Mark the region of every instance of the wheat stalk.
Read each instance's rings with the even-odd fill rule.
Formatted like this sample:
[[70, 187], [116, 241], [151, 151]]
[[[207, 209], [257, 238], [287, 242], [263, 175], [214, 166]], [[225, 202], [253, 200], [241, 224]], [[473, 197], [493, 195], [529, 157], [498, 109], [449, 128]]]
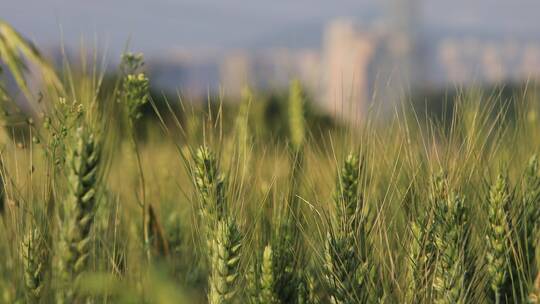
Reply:
[[[25, 59], [36, 67], [43, 77], [44, 82], [52, 88], [58, 91], [59, 94], [63, 94], [64, 88], [54, 68], [46, 61], [33, 44], [22, 37], [15, 29], [5, 22], [0, 20], [0, 58], [7, 66], [20, 90], [27, 99], [31, 103], [35, 110], [39, 109], [38, 104], [39, 102], [37, 97], [33, 95], [25, 78], [25, 73], [28, 69]], [[0, 85], [0, 95], [7, 95], [4, 88]]]

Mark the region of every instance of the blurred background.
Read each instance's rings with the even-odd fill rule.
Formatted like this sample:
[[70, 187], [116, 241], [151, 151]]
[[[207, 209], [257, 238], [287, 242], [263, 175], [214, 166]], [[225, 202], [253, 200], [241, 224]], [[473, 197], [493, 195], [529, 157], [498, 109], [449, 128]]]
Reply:
[[312, 0], [277, 0], [271, 1], [221, 0], [118, 0], [114, 1], [96, 0], [5, 0], [0, 3], [0, 16], [37, 45], [47, 56], [59, 63], [62, 57], [62, 44], [68, 54], [75, 57], [82, 45], [98, 50], [100, 58], [104, 58], [107, 68], [115, 69], [124, 50], [145, 53], [146, 67], [155, 92], [181, 93], [182, 98], [195, 101], [204, 100], [209, 96], [220, 96], [232, 102], [239, 100], [241, 89], [248, 86], [259, 92], [277, 92], [285, 90], [292, 79], [300, 79], [311, 100], [329, 114], [363, 115], [372, 101], [385, 106], [404, 99], [439, 102], [443, 97], [462, 88], [473, 86], [498, 87], [508, 90], [533, 82], [540, 74], [540, 2], [532, 0], [500, 1], [495, 0], [455, 1], [429, 0], [344, 0], [334, 1]]

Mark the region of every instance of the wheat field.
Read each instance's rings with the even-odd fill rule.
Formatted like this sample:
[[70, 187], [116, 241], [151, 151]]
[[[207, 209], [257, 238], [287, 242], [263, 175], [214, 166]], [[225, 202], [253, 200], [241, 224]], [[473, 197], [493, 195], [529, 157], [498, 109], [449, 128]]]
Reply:
[[[218, 100], [192, 104], [180, 98], [159, 103], [150, 92], [151, 79], [145, 72], [142, 54], [126, 53], [116, 71], [118, 76], [109, 81], [96, 59], [88, 58], [76, 64], [66, 59], [57, 70], [35, 48], [6, 23], [0, 23], [0, 63], [16, 84], [16, 96], [0, 82], [2, 132], [0, 143], [0, 302], [5, 303], [438, 303], [540, 303], [540, 276], [538, 267], [540, 215], [540, 172], [538, 154], [540, 145], [540, 104], [532, 84], [510, 98], [477, 89], [465, 90], [450, 101], [450, 110], [437, 117], [414, 107], [407, 98], [387, 114], [373, 109], [353, 125], [336, 120], [329, 123], [316, 112], [299, 82], [294, 80], [277, 111], [273, 111], [260, 93], [246, 89], [241, 99], [231, 106]], [[31, 66], [42, 82], [38, 92], [27, 84], [27, 70]]]

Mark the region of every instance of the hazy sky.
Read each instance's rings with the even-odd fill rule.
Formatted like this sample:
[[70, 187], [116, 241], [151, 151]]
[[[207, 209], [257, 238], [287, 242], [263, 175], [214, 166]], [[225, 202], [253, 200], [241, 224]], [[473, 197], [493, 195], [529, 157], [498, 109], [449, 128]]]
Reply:
[[[317, 42], [324, 24], [337, 17], [351, 17], [361, 21], [377, 19], [389, 15], [388, 4], [394, 0], [189, 0], [0, 0], [0, 18], [6, 20], [41, 46], [57, 46], [62, 32], [66, 45], [76, 47], [82, 37], [91, 42], [96, 36], [101, 46], [107, 45], [110, 52], [117, 53], [122, 49], [127, 40], [131, 36], [131, 49], [152, 53], [175, 48], [221, 48], [283, 46], [309, 46]], [[456, 33], [535, 37], [540, 37], [539, 0], [425, 0], [420, 15], [425, 30], [430, 33]]]

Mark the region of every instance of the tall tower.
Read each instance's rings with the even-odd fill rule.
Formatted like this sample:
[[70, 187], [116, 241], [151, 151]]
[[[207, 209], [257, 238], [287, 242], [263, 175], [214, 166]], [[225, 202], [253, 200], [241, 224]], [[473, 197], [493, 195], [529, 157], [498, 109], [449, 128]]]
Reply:
[[370, 99], [369, 74], [369, 68], [374, 56], [378, 42], [371, 33], [359, 29], [355, 23], [349, 20], [336, 20], [328, 25], [325, 31], [323, 46], [323, 71], [322, 75], [324, 103], [327, 110], [335, 115], [351, 121], [358, 121]]

